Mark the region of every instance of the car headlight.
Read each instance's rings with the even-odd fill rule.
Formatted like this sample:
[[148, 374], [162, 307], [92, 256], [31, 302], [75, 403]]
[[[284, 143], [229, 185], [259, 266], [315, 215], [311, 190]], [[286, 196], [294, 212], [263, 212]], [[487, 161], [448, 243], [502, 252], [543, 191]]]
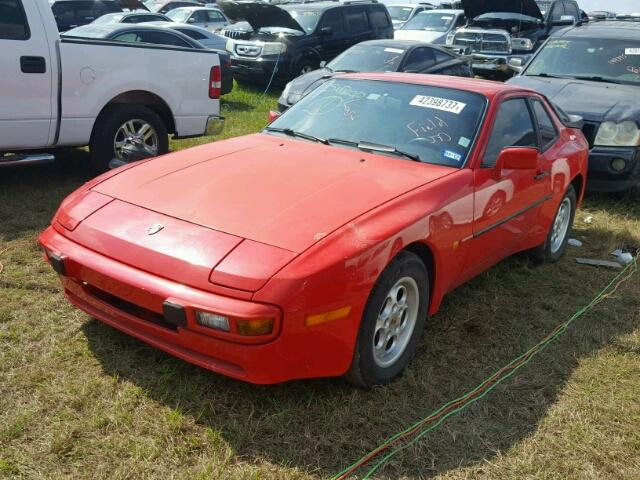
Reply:
[[280, 54], [286, 51], [286, 45], [282, 43], [276, 42], [272, 42], [268, 43], [263, 43], [262, 48], [262, 55], [275, 55]]
[[512, 48], [518, 50], [523, 50], [528, 51], [533, 50], [534, 46], [533, 42], [529, 39], [525, 38], [513, 38], [512, 41]]
[[635, 122], [630, 120], [617, 123], [611, 121], [603, 122], [599, 128], [595, 140], [595, 145], [606, 146], [635, 146], [640, 145], [640, 130]]
[[228, 52], [233, 53], [234, 43], [235, 42], [231, 39], [227, 40], [225, 47]]

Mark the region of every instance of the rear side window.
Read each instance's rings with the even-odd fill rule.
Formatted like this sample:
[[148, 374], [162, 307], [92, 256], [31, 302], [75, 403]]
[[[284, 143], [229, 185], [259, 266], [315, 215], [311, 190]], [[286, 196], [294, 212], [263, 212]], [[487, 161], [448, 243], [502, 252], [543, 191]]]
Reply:
[[138, 43], [142, 42], [142, 38], [141, 37], [138, 33], [134, 32], [130, 32], [122, 34], [121, 34], [114, 37], [113, 40], [118, 41], [130, 43]]
[[369, 17], [372, 25], [375, 29], [379, 29], [390, 28], [391, 24], [385, 9], [379, 8], [373, 8], [369, 10]]
[[499, 154], [504, 148], [511, 147], [537, 147], [537, 140], [532, 120], [526, 101], [523, 99], [514, 99], [503, 102], [500, 106], [487, 147], [482, 164], [483, 167], [490, 167], [495, 166]]
[[403, 70], [407, 72], [419, 72], [424, 70], [430, 67], [435, 64], [435, 59], [432, 50], [428, 48], [415, 48], [409, 55], [405, 63]]
[[26, 40], [30, 37], [29, 29], [25, 14], [20, 0], [0, 0], [0, 39], [17, 40]]
[[532, 100], [533, 109], [537, 123], [541, 141], [542, 150], [545, 150], [550, 147], [554, 143], [558, 136], [558, 133], [548, 112], [539, 100]]
[[184, 47], [190, 47], [190, 45], [181, 38], [176, 35], [166, 32], [142, 32], [142, 37], [144, 42], [153, 44], [173, 46]]
[[207, 37], [199, 32], [187, 29], [179, 29], [179, 28], [175, 30], [177, 30], [195, 40], [202, 40], [207, 38]]
[[347, 25], [347, 30], [351, 33], [355, 33], [364, 32], [370, 29], [369, 27], [365, 11], [361, 8], [349, 8], [345, 10], [345, 18]]

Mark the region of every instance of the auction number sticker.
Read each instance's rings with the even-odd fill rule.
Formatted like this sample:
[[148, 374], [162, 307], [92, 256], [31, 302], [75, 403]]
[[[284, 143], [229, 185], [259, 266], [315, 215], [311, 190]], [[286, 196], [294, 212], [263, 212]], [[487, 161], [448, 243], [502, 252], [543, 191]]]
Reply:
[[625, 55], [640, 55], [640, 48], [626, 48], [625, 51]]
[[403, 49], [393, 48], [385, 48], [384, 51], [389, 53], [393, 53], [400, 54], [404, 52], [404, 50]]
[[467, 105], [464, 103], [448, 99], [430, 96], [416, 95], [410, 103], [410, 105], [419, 107], [435, 109], [456, 114], [460, 114]]

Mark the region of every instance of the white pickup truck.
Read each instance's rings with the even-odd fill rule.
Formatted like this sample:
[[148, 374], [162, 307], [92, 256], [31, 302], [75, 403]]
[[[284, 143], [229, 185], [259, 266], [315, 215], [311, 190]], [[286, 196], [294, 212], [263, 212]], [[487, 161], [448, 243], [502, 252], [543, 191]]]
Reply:
[[89, 146], [95, 170], [103, 171], [112, 166], [144, 157], [168, 152], [168, 133], [180, 138], [215, 134], [221, 131], [223, 118], [219, 116], [220, 106], [221, 68], [218, 54], [212, 51], [167, 46], [60, 37], [48, 0], [0, 0], [0, 167], [21, 163], [51, 161], [55, 157], [51, 154], [56, 148]]

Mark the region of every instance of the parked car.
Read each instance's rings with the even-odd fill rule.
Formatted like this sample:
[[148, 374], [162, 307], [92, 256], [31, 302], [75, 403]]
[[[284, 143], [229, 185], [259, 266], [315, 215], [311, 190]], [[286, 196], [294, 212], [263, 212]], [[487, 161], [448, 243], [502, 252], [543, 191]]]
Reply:
[[576, 208], [582, 198], [589, 145], [574, 124], [564, 124], [544, 97], [528, 89], [479, 80], [398, 73], [362, 73], [337, 77], [318, 87], [260, 133], [205, 145], [130, 166], [86, 184], [65, 200], [40, 241], [71, 302], [89, 315], [189, 362], [243, 381], [266, 384], [301, 378], [345, 375], [361, 387], [388, 383], [402, 373], [418, 345], [428, 316], [436, 313], [446, 293], [513, 253], [532, 248], [539, 261], [557, 261], [565, 250]]
[[158, 21], [172, 21], [168, 17], [162, 14], [150, 12], [120, 12], [103, 15], [92, 22], [92, 25], [96, 25], [110, 23], [117, 23], [134, 24]]
[[569, 28], [552, 36], [533, 58], [520, 75], [510, 80], [512, 84], [531, 88], [541, 92], [567, 112], [585, 117], [583, 131], [591, 147], [587, 188], [593, 191], [624, 191], [632, 188], [640, 182], [640, 32], [636, 22], [614, 21], [601, 21]]
[[550, 35], [561, 27], [572, 25], [580, 20], [580, 10], [575, 0], [558, 0], [539, 2], [547, 12], [543, 15], [538, 3], [533, 0], [516, 0], [508, 2], [501, 0], [488, 0], [481, 2], [470, 0], [463, 0], [463, 5], [468, 24], [457, 31], [447, 39], [447, 44], [457, 52], [472, 55], [474, 59], [473, 67], [475, 72], [487, 77], [511, 76], [513, 72], [508, 66], [508, 61], [512, 58], [519, 58], [524, 64]]
[[607, 11], [592, 11], [587, 14], [590, 20], [596, 20], [615, 19], [616, 17], [616, 13]]
[[55, 0], [49, 2], [52, 11], [59, 31], [63, 32], [72, 28], [88, 24], [105, 14], [123, 11], [120, 4], [117, 0]]
[[167, 15], [174, 22], [193, 25], [206, 29], [213, 32], [222, 28], [230, 23], [224, 14], [217, 8], [205, 7], [182, 7], [171, 10]]
[[229, 19], [243, 19], [251, 26], [250, 30], [239, 30], [235, 24], [232, 29], [221, 31], [230, 38], [226, 49], [231, 52], [235, 79], [249, 81], [267, 81], [275, 75], [277, 81], [286, 81], [318, 68], [322, 61], [329, 61], [350, 47], [365, 40], [393, 38], [393, 27], [385, 5], [371, 2], [327, 2], [276, 6], [264, 3], [222, 1], [217, 4]]
[[[174, 28], [176, 24], [172, 22], [164, 22], [159, 25], [148, 23], [132, 25], [114, 24], [89, 25], [73, 29], [65, 33], [64, 37], [74, 37], [110, 40], [131, 43], [143, 43], [195, 49], [203, 49], [208, 48], [200, 42], [193, 39], [193, 32], [190, 36], [182, 32], [180, 28]], [[220, 95], [230, 93], [233, 87], [233, 76], [230, 59], [227, 51], [218, 52], [222, 78]]]
[[423, 3], [412, 4], [410, 3], [406, 3], [402, 4], [397, 4], [387, 5], [387, 9], [392, 20], [394, 29], [397, 29], [401, 27], [407, 22], [416, 16], [418, 13], [434, 9], [434, 5]]
[[287, 84], [280, 97], [278, 103], [278, 111], [284, 111], [303, 97], [338, 74], [346, 72], [404, 72], [430, 74], [451, 75], [465, 77], [472, 77], [473, 73], [468, 60], [463, 59], [450, 52], [432, 45], [410, 40], [373, 40], [356, 45], [347, 50], [323, 67], [298, 77]]
[[463, 10], [432, 10], [418, 14], [394, 32], [394, 38], [402, 40], [415, 40], [440, 45], [446, 44], [447, 37], [458, 28], [466, 24], [466, 18]]
[[166, 14], [172, 10], [177, 8], [188, 7], [194, 7], [201, 6], [201, 3], [195, 1], [177, 0], [144, 0], [144, 4], [147, 9], [152, 12], [156, 12]]
[[[119, 162], [166, 153], [168, 149], [168, 133], [178, 137], [200, 136], [215, 132], [221, 123], [219, 98], [221, 69], [219, 55], [210, 50], [171, 46], [138, 44], [133, 49], [131, 44], [59, 35], [53, 15], [47, 0], [2, 0], [3, 15], [0, 33], [0, 70], [2, 74], [0, 93], [0, 166], [53, 160], [53, 155], [33, 152], [47, 152], [59, 147], [89, 147], [92, 161], [97, 171], [106, 170], [113, 158]], [[118, 28], [147, 28], [143, 25], [111, 24]], [[86, 29], [101, 29], [107, 26], [81, 26]]]

